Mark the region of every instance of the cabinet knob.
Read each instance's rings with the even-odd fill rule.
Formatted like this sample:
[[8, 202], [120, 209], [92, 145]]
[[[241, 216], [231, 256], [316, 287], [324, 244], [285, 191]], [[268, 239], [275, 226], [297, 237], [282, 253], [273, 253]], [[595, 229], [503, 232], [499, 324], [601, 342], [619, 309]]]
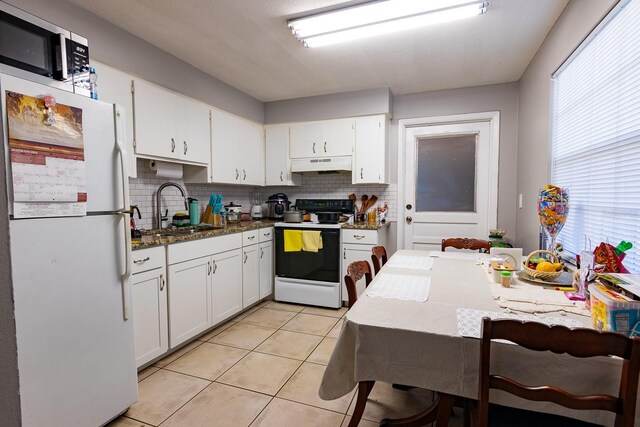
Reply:
[[411, 216], [407, 216], [406, 218], [406, 222], [407, 224], [411, 224], [412, 220], [412, 217]]

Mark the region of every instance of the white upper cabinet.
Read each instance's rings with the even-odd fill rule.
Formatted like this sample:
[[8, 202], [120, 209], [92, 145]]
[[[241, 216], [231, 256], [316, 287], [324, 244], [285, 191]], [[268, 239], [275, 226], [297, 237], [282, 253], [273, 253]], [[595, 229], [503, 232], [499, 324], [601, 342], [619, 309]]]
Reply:
[[292, 186], [301, 184], [301, 176], [298, 174], [292, 174], [289, 155], [290, 135], [290, 125], [277, 125], [275, 126], [269, 126], [265, 127], [265, 185]]
[[91, 64], [96, 69], [98, 90], [98, 99], [104, 102], [117, 104], [124, 108], [125, 114], [125, 138], [129, 163], [128, 168], [128, 173], [130, 177], [137, 178], [136, 158], [134, 152], [134, 138], [133, 125], [134, 121], [133, 110], [133, 101], [131, 89], [134, 78], [133, 76], [116, 69], [92, 60]]
[[135, 150], [137, 155], [142, 157], [161, 158], [187, 163], [208, 164], [210, 157], [210, 111], [208, 106], [143, 80], [135, 80], [134, 87]]
[[264, 185], [264, 156], [263, 129], [261, 125], [216, 109], [212, 113], [211, 131], [212, 135], [211, 154], [211, 182], [218, 183], [239, 184], [259, 186]]
[[314, 122], [296, 123], [291, 124], [290, 135], [290, 158], [328, 157], [341, 156], [350, 156], [353, 152], [355, 131], [354, 120], [349, 118]]
[[389, 183], [388, 126], [388, 120], [385, 115], [359, 117], [355, 119], [355, 143], [354, 166], [352, 173], [352, 183], [357, 184], [374, 183], [385, 184]]

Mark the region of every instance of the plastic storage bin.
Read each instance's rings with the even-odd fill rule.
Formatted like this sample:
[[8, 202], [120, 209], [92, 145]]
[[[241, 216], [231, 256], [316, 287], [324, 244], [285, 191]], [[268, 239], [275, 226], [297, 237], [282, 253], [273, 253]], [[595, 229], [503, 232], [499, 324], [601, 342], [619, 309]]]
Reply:
[[597, 283], [589, 285], [592, 321], [594, 329], [611, 331], [623, 333], [628, 335], [640, 319], [640, 302], [634, 301], [630, 301], [626, 298], [602, 285]]

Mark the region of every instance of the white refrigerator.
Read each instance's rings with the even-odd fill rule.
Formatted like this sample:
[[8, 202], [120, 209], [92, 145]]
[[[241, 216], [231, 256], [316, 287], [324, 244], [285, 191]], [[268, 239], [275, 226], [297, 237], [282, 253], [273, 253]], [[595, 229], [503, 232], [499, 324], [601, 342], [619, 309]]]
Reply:
[[[9, 235], [11, 263], [10, 281], [13, 287], [22, 426], [101, 426], [121, 413], [137, 400], [137, 379], [135, 362], [133, 321], [129, 312], [130, 289], [129, 282], [131, 253], [128, 208], [128, 179], [126, 171], [126, 160], [119, 129], [123, 128], [124, 116], [114, 106], [2, 73], [0, 77], [4, 150], [7, 169], [7, 201], [0, 201], [10, 212]], [[84, 160], [86, 183], [86, 215], [36, 218], [16, 218], [13, 201], [12, 162], [9, 154], [6, 91], [42, 98], [46, 95], [54, 96], [56, 103], [82, 109], [81, 125], [84, 143]]]

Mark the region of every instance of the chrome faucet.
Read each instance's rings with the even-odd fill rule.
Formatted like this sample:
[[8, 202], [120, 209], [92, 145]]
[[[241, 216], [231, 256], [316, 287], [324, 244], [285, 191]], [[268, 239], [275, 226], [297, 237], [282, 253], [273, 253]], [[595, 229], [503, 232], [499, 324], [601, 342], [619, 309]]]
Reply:
[[166, 182], [159, 187], [156, 193], [156, 214], [157, 224], [158, 228], [162, 229], [162, 222], [168, 219], [168, 208], [163, 217], [161, 210], [161, 194], [163, 189], [167, 187], [172, 186], [178, 189], [184, 199], [185, 208], [188, 212], [187, 192], [183, 187], [176, 183], [172, 182]]

